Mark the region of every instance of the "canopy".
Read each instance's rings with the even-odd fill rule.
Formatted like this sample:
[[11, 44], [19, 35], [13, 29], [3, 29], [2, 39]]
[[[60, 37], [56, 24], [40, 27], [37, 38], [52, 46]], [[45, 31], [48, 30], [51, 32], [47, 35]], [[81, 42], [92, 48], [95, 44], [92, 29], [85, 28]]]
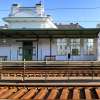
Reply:
[[98, 36], [99, 31], [100, 33], [100, 28], [83, 28], [81, 29], [0, 29], [0, 38], [33, 38], [37, 37], [42, 38], [50, 38], [48, 37], [54, 38], [52, 37], [56, 38], [60, 38], [58, 37], [63, 38], [97, 38]]

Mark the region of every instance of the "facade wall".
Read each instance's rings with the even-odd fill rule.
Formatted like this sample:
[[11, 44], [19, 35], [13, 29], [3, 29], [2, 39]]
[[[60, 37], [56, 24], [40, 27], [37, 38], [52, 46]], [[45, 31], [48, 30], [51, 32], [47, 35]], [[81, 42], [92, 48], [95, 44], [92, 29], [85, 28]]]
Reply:
[[39, 43], [38, 41], [39, 45], [38, 50], [38, 60], [44, 60], [46, 58], [44, 57], [50, 55], [50, 40], [48, 39], [43, 38], [45, 39], [39, 39]]
[[33, 28], [43, 28], [44, 27], [41, 22], [41, 25], [40, 22], [35, 23], [35, 24], [32, 22], [26, 22], [28, 23], [24, 22], [18, 22], [14, 23], [15, 22], [9, 24], [9, 28], [13, 29], [17, 28], [15, 29], [19, 28], [24, 29], [31, 28], [35, 27]]
[[33, 29], [38, 28], [57, 28], [52, 22], [48, 21], [49, 22], [45, 21], [47, 22], [44, 21], [40, 22], [41, 21], [34, 22], [30, 21], [32, 22], [28, 21], [30, 22], [26, 21], [28, 22], [24, 21], [26, 22], [11, 22], [8, 27], [10, 29], [31, 29], [35, 28]]
[[[22, 53], [20, 56], [19, 52], [22, 52], [22, 42], [17, 42], [14, 40], [7, 40], [7, 42], [6, 40], [7, 44], [4, 43], [4, 45], [0, 40], [0, 56], [7, 56], [7, 60], [22, 60]], [[38, 48], [37, 47], [37, 43], [36, 39], [34, 42], [33, 40], [33, 48], [35, 47], [35, 51], [33, 50], [33, 57], [32, 55], [33, 60], [45, 60], [46, 55], [47, 56], [50, 56], [50, 39], [42, 38], [40, 38], [38, 42]], [[100, 48], [97, 48], [97, 40], [95, 37], [94, 42], [94, 49], [93, 49], [95, 53], [96, 54], [90, 55], [85, 55], [83, 52], [83, 48], [84, 50], [83, 45], [83, 39], [81, 39], [80, 46], [81, 51], [80, 49], [80, 55], [72, 56], [72, 54], [70, 60], [97, 60], [97, 55], [99, 60], [100, 58], [100, 50], [99, 50]], [[52, 39], [51, 44], [51, 55], [56, 57], [56, 60], [68, 60], [68, 55], [61, 56], [60, 54], [60, 57], [57, 53], [57, 43], [56, 39]], [[19, 51], [19, 48], [21, 48], [21, 51]], [[37, 51], [38, 49], [38, 54], [37, 55]]]
[[[93, 47], [94, 50], [92, 51], [96, 53], [92, 55], [85, 55], [83, 52], [83, 48], [84, 50], [83, 45], [83, 39], [81, 39], [81, 45], [80, 43], [81, 49], [80, 47], [81, 51], [80, 49], [80, 55], [74, 56], [71, 55], [70, 61], [71, 60], [97, 60], [97, 39], [94, 39], [94, 49]], [[50, 40], [48, 39], [40, 39], [39, 42], [39, 47], [38, 54], [39, 58], [38, 56], [39, 59], [37, 60], [44, 60], [45, 58], [45, 56], [50, 56]], [[52, 43], [51, 48], [52, 46], [51, 50], [51, 54], [52, 56], [56, 56], [56, 60], [68, 60], [68, 55], [60, 56], [62, 55], [58, 56], [60, 55], [57, 55], [57, 46], [56, 39], [52, 39]]]
[[8, 28], [12, 29], [25, 28], [29, 28], [27, 29], [32, 28], [32, 29], [39, 28], [57, 28], [57, 27], [52, 21], [52, 20], [51, 16], [49, 16], [44, 13], [44, 9], [43, 5], [39, 4], [41, 5], [37, 5], [36, 3], [35, 7], [20, 7], [17, 3], [16, 5], [12, 5], [11, 10], [11, 11], [8, 17], [3, 18], [5, 22], [6, 21], [8, 24]]
[[6, 56], [7, 58], [7, 60], [21, 60], [22, 59], [21, 56], [18, 55], [18, 48], [23, 44], [21, 42], [17, 42], [14, 40], [6, 40], [6, 43], [3, 43], [1, 39], [0, 41], [0, 56]]

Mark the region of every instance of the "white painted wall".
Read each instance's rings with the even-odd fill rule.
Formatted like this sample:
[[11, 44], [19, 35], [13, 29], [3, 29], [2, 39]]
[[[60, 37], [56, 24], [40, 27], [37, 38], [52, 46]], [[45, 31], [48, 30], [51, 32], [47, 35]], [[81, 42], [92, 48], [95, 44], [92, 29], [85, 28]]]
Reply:
[[29, 28], [35, 29], [33, 28], [44, 28], [42, 29], [47, 28], [57, 28], [57, 26], [53, 23], [52, 18], [44, 13], [44, 8], [42, 4], [37, 5], [36, 3], [35, 7], [21, 7], [17, 4], [13, 4], [15, 5], [12, 5], [11, 9], [10, 16], [4, 18], [2, 19], [8, 23], [8, 28], [11, 29], [26, 28], [30, 29]]
[[42, 24], [38, 23], [35, 24], [31, 22], [26, 22], [28, 23], [24, 22], [14, 22], [16, 23], [12, 22], [14, 23], [10, 23], [9, 28], [16, 29], [14, 28], [18, 29], [17, 28], [23, 29], [32, 28], [34, 27], [35, 28], [42, 28]]
[[17, 42], [17, 43], [11, 45], [11, 60], [22, 60], [22, 56], [19, 55], [18, 51], [19, 47], [22, 47], [22, 43], [18, 42], [20, 43]]
[[49, 56], [50, 54], [50, 43], [49, 39], [39, 39], [39, 43], [38, 52], [38, 60], [44, 60], [45, 58], [45, 56]]
[[29, 21], [25, 22], [27, 21], [21, 22], [10, 22], [9, 26], [7, 27], [10, 29], [25, 29], [29, 28], [27, 29], [40, 28], [38, 29], [45, 28], [55, 28], [57, 27], [53, 24], [48, 20], [49, 21], [44, 22], [46, 21], [39, 21], [35, 22], [31, 21], [27, 22]]
[[1, 44], [0, 42], [0, 56], [7, 56], [7, 60], [21, 60], [22, 58], [22, 57], [18, 55], [18, 48], [22, 46], [22, 43], [18, 42], [17, 42], [14, 40], [7, 40], [7, 44], [5, 43], [6, 44]]
[[0, 56], [7, 56], [7, 59], [10, 59], [10, 47], [9, 46], [5, 47], [0, 45]]

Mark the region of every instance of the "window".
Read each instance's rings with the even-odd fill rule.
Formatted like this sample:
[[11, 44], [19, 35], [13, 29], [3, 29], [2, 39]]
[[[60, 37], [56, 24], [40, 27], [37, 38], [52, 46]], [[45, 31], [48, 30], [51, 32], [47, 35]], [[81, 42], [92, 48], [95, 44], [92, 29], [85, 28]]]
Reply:
[[61, 39], [57, 39], [57, 54], [60, 55], [67, 55], [67, 39], [63, 38]]
[[23, 53], [22, 47], [20, 47], [19, 46], [18, 51], [19, 56], [22, 56], [22, 51]]
[[74, 55], [80, 55], [80, 39], [71, 39], [71, 45], [70, 43], [71, 47], [71, 54]]
[[80, 55], [80, 39], [71, 39], [65, 38], [67, 39], [64, 38], [62, 39], [57, 39], [57, 54], [60, 55], [67, 55], [69, 53], [72, 55]]
[[93, 39], [84, 39], [84, 54], [85, 54], [89, 55], [94, 54], [93, 49], [93, 43], [94, 45], [93, 41], [94, 43]]

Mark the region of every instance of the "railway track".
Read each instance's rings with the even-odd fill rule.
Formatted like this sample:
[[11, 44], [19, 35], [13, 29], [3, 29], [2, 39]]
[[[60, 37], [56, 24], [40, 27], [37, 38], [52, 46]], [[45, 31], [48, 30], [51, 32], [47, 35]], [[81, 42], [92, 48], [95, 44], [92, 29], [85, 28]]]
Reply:
[[100, 80], [100, 69], [98, 68], [93, 68], [93, 69], [86, 67], [88, 68], [74, 68], [56, 69], [58, 68], [54, 69], [50, 68], [46, 69], [45, 68], [41, 69], [35, 68], [31, 69], [27, 69], [23, 70], [21, 67], [21, 69], [19, 68], [15, 69], [9, 68], [11, 69], [4, 69], [0, 70], [1, 73], [0, 74], [1, 77], [0, 78], [3, 80], [22, 80], [24, 76], [24, 79], [29, 80], [71, 80], [78, 79], [76, 80], [80, 79], [78, 80], [83, 79], [95, 79]]
[[57, 99], [62, 100], [100, 100], [100, 83], [98, 86], [96, 83], [93, 85], [90, 84], [90, 85], [91, 86], [82, 84], [80, 85], [76, 85], [76, 87], [74, 83], [74, 85], [64, 85], [64, 86], [60, 84], [60, 86], [56, 86], [56, 85], [54, 86], [49, 84], [48, 86], [46, 85], [42, 85], [38, 86], [34, 85], [27, 84], [29, 85], [0, 85], [0, 98], [1, 100], [5, 99], [16, 100], [59, 100]]
[[[66, 68], [66, 65], [62, 66], [62, 64], [57, 67], [57, 65], [55, 66], [56, 65], [51, 66], [51, 61], [49, 65], [48, 63], [48, 66], [39, 66], [29, 67], [31, 66], [24, 66], [20, 67], [16, 66], [3, 66], [0, 70], [0, 79], [1, 77], [0, 84], [0, 98], [1, 100], [5, 99], [14, 100], [100, 100], [100, 67], [99, 63], [93, 61], [92, 65], [90, 61], [89, 63], [91, 64], [89, 66], [87, 61], [84, 67], [82, 64], [83, 62], [78, 65], [79, 66], [74, 65], [74, 63], [78, 63], [77, 62], [73, 62], [73, 67], [72, 64], [72, 62], [69, 62], [70, 66], [68, 64]], [[66, 61], [65, 63], [67, 63]], [[96, 65], [94, 64], [96, 63]], [[8, 62], [7, 63], [8, 65]]]

